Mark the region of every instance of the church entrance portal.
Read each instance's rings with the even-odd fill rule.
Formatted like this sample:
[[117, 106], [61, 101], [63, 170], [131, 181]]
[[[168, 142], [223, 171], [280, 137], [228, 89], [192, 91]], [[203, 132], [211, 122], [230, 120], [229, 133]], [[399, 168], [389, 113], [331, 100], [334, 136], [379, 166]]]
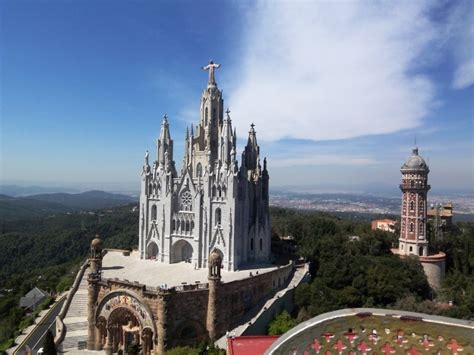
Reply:
[[157, 259], [159, 251], [159, 249], [156, 243], [154, 242], [152, 242], [148, 244], [147, 249], [147, 258], [150, 259]]
[[124, 307], [114, 309], [110, 316], [107, 323], [108, 333], [107, 346], [111, 347], [113, 353], [117, 352], [121, 349], [125, 353], [130, 345], [135, 344], [141, 346], [144, 354], [150, 354], [153, 349], [153, 331], [149, 328], [143, 329], [139, 321], [132, 311]]
[[178, 240], [172, 247], [172, 262], [175, 263], [183, 261], [188, 262], [192, 262], [193, 249], [189, 242], [188, 242], [184, 240]]

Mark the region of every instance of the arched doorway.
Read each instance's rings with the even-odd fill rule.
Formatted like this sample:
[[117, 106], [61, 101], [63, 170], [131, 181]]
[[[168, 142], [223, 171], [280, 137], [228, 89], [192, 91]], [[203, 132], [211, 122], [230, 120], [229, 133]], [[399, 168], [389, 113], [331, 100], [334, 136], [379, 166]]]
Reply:
[[142, 351], [144, 355], [149, 355], [153, 350], [156, 343], [157, 337], [155, 322], [150, 309], [146, 303], [137, 295], [130, 291], [124, 290], [119, 290], [107, 294], [102, 300], [98, 306], [96, 314], [96, 330], [97, 334], [96, 341], [97, 349], [103, 349], [114, 352], [121, 350], [125, 352], [128, 346], [134, 343], [142, 347]]
[[119, 307], [112, 311], [109, 317], [107, 326], [110, 332], [113, 353], [121, 350], [125, 352], [130, 345], [135, 344], [141, 344], [141, 326], [136, 316], [130, 309], [123, 307]]
[[157, 259], [159, 251], [159, 249], [156, 243], [152, 241], [152, 242], [149, 243], [147, 247], [147, 258], [150, 259]]
[[191, 262], [192, 261], [193, 249], [190, 243], [184, 240], [178, 240], [172, 247], [172, 262], [174, 263], [183, 261], [187, 262]]

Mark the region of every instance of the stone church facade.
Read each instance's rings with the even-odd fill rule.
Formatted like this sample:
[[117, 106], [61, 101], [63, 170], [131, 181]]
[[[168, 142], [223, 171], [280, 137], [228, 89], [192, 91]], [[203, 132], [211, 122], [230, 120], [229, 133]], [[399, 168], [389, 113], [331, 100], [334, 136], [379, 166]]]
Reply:
[[184, 155], [181, 171], [177, 173], [173, 153], [173, 145], [167, 115], [163, 118], [160, 135], [156, 143], [156, 158], [151, 164], [147, 151], [141, 175], [139, 239], [139, 250], [141, 259], [154, 259], [163, 263], [190, 262], [197, 268], [207, 267], [208, 256], [215, 249], [221, 256], [224, 269], [231, 271], [250, 263], [264, 263], [269, 261], [271, 250], [271, 230], [269, 212], [269, 177], [265, 158], [262, 165], [255, 130], [252, 123], [239, 166], [236, 154], [236, 132], [232, 125], [229, 109], [224, 113], [224, 100], [215, 80], [214, 70], [220, 66], [212, 62], [203, 69], [209, 70], [209, 80], [201, 98], [198, 125], [187, 130], [185, 138]]

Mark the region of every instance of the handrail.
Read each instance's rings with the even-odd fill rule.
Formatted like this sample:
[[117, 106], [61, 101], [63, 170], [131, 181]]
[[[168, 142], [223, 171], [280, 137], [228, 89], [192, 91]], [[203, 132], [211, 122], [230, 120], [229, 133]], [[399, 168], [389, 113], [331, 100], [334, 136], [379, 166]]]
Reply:
[[73, 284], [67, 296], [66, 302], [64, 303], [62, 308], [60, 312], [56, 318], [56, 335], [54, 341], [57, 346], [62, 343], [66, 334], [66, 327], [63, 321], [68, 311], [73, 298], [76, 293], [83, 278], [84, 274], [86, 270], [89, 266], [89, 260], [86, 260], [82, 265], [77, 274]]

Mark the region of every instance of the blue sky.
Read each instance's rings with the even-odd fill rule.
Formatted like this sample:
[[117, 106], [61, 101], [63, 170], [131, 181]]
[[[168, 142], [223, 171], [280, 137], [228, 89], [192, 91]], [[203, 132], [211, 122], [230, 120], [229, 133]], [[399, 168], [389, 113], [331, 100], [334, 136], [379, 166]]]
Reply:
[[198, 119], [199, 98], [208, 77], [200, 68], [212, 58], [223, 66], [217, 71], [217, 79], [237, 130], [241, 152], [250, 123], [255, 122], [262, 154], [268, 157], [272, 188], [289, 186], [317, 191], [396, 191], [400, 178], [399, 168], [410, 153], [415, 138], [431, 169], [430, 179], [433, 193], [474, 192], [474, 37], [472, 1], [330, 2], [176, 1], [4, 1], [0, 2], [1, 18], [1, 182], [6, 183], [69, 186], [81, 189], [137, 190], [144, 150], [153, 151], [163, 113], [169, 114], [177, 166], [181, 163], [185, 127]]

